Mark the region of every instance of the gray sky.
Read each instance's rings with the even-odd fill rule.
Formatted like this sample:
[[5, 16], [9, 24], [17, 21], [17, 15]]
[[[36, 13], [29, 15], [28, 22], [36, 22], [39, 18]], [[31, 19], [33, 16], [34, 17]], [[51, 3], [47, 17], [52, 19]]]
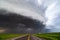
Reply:
[[[2, 8], [8, 10], [12, 12], [16, 12], [18, 14], [31, 17], [31, 18], [36, 19], [42, 21], [46, 22], [45, 21], [45, 20], [43, 16], [40, 14], [42, 14], [41, 11], [38, 11], [39, 9], [36, 4], [34, 0], [0, 0], [0, 8]], [[36, 6], [36, 7], [35, 8], [35, 6]]]
[[[46, 27], [47, 29], [51, 29], [52, 31], [55, 31], [55, 29], [58, 29], [58, 30], [56, 30], [57, 31], [60, 29], [60, 0], [0, 0], [0, 8], [6, 9], [10, 11], [17, 12], [18, 14], [25, 15], [25, 16], [28, 16], [32, 18], [40, 20], [40, 21], [44, 21], [45, 24], [45, 21], [46, 21]], [[45, 16], [45, 18], [43, 17], [42, 16]], [[41, 16], [41, 15], [43, 15]], [[46, 20], [45, 19], [46, 18]]]
[[[52, 32], [60, 32], [60, 1], [58, 0], [45, 0], [46, 2], [47, 5], [48, 3], [47, 8], [45, 12], [45, 17], [47, 18], [46, 27], [47, 29], [51, 29]], [[48, 1], [48, 2], [47, 3], [47, 1]]]
[[[21, 32], [22, 33], [30, 31], [31, 32], [34, 33], [35, 31], [37, 34], [38, 32], [43, 32], [43, 29], [44, 29], [44, 25], [42, 24], [42, 22], [45, 24], [45, 19], [44, 16], [42, 16], [43, 14], [42, 14], [43, 12], [41, 10], [44, 10], [38, 7], [37, 3], [38, 4], [38, 1], [37, 2], [33, 0], [0, 0], [0, 12], [3, 12], [0, 14], [0, 18], [1, 20], [0, 20], [0, 26], [9, 29], [9, 30], [7, 30], [9, 32], [9, 30], [12, 32]], [[41, 9], [40, 12], [39, 9]], [[3, 9], [5, 9], [3, 10]], [[41, 21], [43, 21], [41, 22]], [[2, 11], [1, 10], [2, 10]], [[10, 13], [10, 14], [9, 14]], [[21, 25], [22, 24], [22, 25]]]

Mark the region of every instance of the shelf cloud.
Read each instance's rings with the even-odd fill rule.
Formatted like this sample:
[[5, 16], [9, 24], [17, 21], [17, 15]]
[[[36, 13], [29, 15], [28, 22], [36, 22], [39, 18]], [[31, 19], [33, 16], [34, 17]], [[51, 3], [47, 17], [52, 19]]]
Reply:
[[[19, 1], [16, 0], [15, 1], [9, 0], [7, 1], [7, 0], [0, 0], [0, 26], [8, 30], [6, 31], [7, 33], [39, 33], [39, 32], [43, 32], [43, 29], [46, 28], [44, 27], [45, 25], [44, 23], [45, 23], [45, 20], [44, 17], [33, 9], [33, 7], [30, 6], [28, 7], [28, 5], [27, 2], [25, 2], [21, 0], [19, 4]], [[21, 2], [23, 2], [21, 3]], [[26, 4], [25, 3], [26, 3]], [[25, 5], [24, 4], [25, 4]], [[27, 5], [26, 4], [27, 4]]]

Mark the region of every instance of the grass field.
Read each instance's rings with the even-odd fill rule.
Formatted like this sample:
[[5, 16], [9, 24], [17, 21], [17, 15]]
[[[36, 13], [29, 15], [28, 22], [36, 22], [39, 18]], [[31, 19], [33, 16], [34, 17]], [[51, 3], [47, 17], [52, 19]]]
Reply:
[[16, 37], [24, 35], [25, 34], [0, 34], [0, 40], [4, 40]]
[[44, 34], [34, 34], [34, 36], [36, 36], [40, 38], [43, 38], [47, 40], [60, 40], [60, 33], [46, 33]]
[[[43, 34], [35, 34], [32, 36], [37, 36], [37, 37], [46, 39], [47, 40], [60, 40], [60, 33], [45, 33]], [[26, 34], [0, 34], [0, 40], [4, 40], [16, 37], [21, 36]]]

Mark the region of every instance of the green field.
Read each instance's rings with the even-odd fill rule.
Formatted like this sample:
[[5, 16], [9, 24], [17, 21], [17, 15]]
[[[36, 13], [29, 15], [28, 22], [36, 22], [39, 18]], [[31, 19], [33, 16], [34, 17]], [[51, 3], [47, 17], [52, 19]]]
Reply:
[[16, 37], [24, 35], [25, 34], [0, 34], [0, 40], [4, 40]]
[[[60, 40], [60, 33], [45, 33], [43, 34], [35, 34], [32, 36], [38, 36], [36, 37], [42, 38], [48, 40]], [[26, 34], [0, 34], [0, 40], [4, 40], [16, 37], [21, 36]]]
[[44, 34], [34, 34], [34, 36], [36, 36], [40, 38], [43, 38], [47, 40], [60, 40], [60, 33], [46, 33]]

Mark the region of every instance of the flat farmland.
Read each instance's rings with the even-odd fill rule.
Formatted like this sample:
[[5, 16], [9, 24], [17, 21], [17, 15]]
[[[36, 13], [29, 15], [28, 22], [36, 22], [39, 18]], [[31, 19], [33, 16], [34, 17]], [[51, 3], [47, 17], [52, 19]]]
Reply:
[[60, 33], [44, 33], [40, 34], [35, 34], [33, 35], [39, 38], [43, 38], [47, 40], [60, 40]]

